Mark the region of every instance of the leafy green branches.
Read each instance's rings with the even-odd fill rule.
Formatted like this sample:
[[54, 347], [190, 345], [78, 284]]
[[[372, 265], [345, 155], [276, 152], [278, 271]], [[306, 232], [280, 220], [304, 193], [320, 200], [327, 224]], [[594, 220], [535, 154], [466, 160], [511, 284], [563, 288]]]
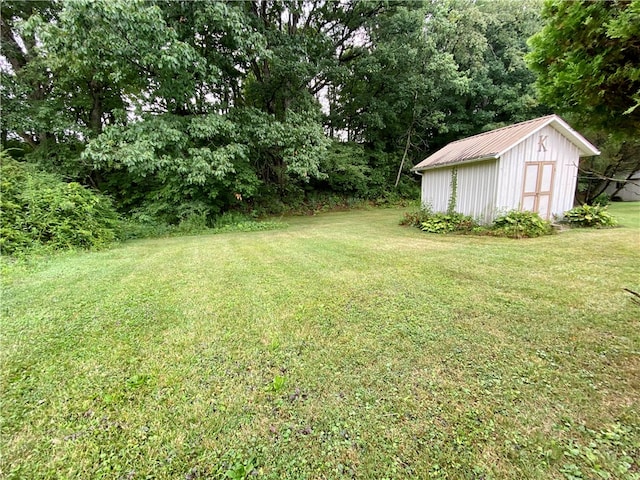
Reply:
[[[206, 206], [207, 215], [212, 215], [225, 208], [238, 205], [254, 196], [260, 184], [283, 186], [295, 181], [307, 182], [310, 178], [322, 178], [324, 174], [320, 170], [320, 162], [327, 149], [329, 142], [314, 115], [290, 111], [285, 122], [279, 122], [271, 115], [253, 108], [235, 109], [225, 115], [211, 113], [207, 115], [188, 117], [169, 114], [144, 116], [141, 120], [125, 126], [110, 126], [86, 147], [83, 157], [107, 176], [117, 179], [119, 187], [144, 193], [143, 197], [130, 205], [137, 207], [156, 202], [166, 205], [161, 211], [170, 212], [169, 203], [197, 202]], [[175, 207], [170, 222], [178, 221]], [[110, 190], [116, 186], [107, 184]]]
[[430, 33], [430, 20], [425, 23], [425, 10], [402, 6], [382, 17], [379, 21], [369, 26], [367, 32], [373, 43], [369, 53], [358, 58], [350, 65], [351, 79], [338, 87], [337, 98], [342, 104], [331, 108], [342, 113], [342, 124], [335, 125], [349, 130], [349, 139], [362, 139], [379, 146], [386, 151], [396, 150], [411, 133], [412, 150], [422, 148], [433, 131], [443, 126], [446, 115], [442, 108], [442, 98], [448, 98], [466, 88], [466, 83], [451, 54], [438, 48]]
[[95, 100], [95, 95], [103, 95], [103, 103], [112, 97], [121, 99], [121, 95], [128, 94], [135, 97], [144, 92], [147, 97], [157, 97], [166, 101], [165, 108], [173, 110], [184, 106], [192, 95], [195, 87], [193, 80], [203, 63], [198, 61], [197, 54], [191, 46], [179, 40], [175, 31], [166, 25], [162, 11], [158, 6], [141, 1], [104, 1], [71, 0], [65, 3], [58, 23], [40, 24], [39, 33], [47, 50], [48, 62], [53, 72], [80, 88], [87, 84], [89, 91], [82, 92]]
[[544, 5], [543, 16], [546, 26], [529, 40], [533, 51], [527, 56], [529, 67], [538, 75], [537, 87], [542, 100], [562, 112], [570, 112], [578, 115], [581, 124], [601, 127], [607, 131], [631, 137], [640, 129], [640, 68], [640, 46], [637, 41], [640, 31], [640, 0], [605, 2], [547, 0]]
[[510, 123], [527, 120], [543, 112], [537, 102], [533, 85], [535, 78], [522, 59], [528, 48], [525, 41], [539, 29], [539, 2], [535, 0], [515, 2], [504, 0], [482, 1], [453, 1], [437, 2], [430, 7], [430, 16], [426, 26], [429, 37], [436, 45], [437, 50], [449, 53], [466, 82], [466, 88], [436, 99], [442, 111], [447, 113], [443, 128], [438, 129], [440, 134], [431, 139], [431, 148], [435, 149], [451, 141]]
[[94, 248], [106, 246], [116, 238], [117, 216], [109, 199], [74, 182], [65, 183], [55, 176], [38, 170], [34, 166], [12, 160], [4, 151], [0, 151], [1, 183], [2, 196], [0, 206], [2, 220], [0, 249], [3, 254], [17, 254], [40, 248], [64, 249], [73, 248]]
[[292, 175], [306, 182], [311, 178], [322, 178], [324, 174], [319, 171], [320, 162], [328, 147], [330, 142], [325, 136], [322, 128], [313, 112], [299, 112], [289, 111], [284, 121], [277, 121], [274, 116], [253, 108], [246, 108], [233, 111], [230, 116], [236, 123], [244, 143], [250, 146], [252, 158], [256, 165], [258, 174], [267, 183], [272, 182], [282, 186], [285, 182], [285, 176]]

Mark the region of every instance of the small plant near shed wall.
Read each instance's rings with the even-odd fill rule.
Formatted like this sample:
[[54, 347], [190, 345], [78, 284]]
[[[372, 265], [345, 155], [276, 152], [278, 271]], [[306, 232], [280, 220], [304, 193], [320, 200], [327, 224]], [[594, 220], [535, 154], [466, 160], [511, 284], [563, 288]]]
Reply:
[[472, 218], [456, 212], [449, 214], [437, 213], [433, 214], [421, 223], [420, 229], [429, 233], [470, 232], [476, 225]]
[[478, 226], [471, 217], [456, 212], [448, 213], [437, 213], [432, 211], [430, 207], [425, 207], [420, 210], [412, 212], [405, 213], [403, 218], [400, 222], [400, 225], [410, 226], [418, 228], [429, 233], [453, 233], [451, 232], [466, 233], [470, 232]]
[[432, 215], [433, 217], [433, 212], [430, 206], [424, 206], [419, 210], [410, 212], [406, 212], [400, 222], [400, 225], [406, 226], [410, 226], [420, 228], [422, 223], [428, 220]]
[[512, 210], [500, 216], [495, 219], [491, 231], [492, 235], [514, 238], [532, 238], [550, 234], [553, 232], [550, 222], [543, 219], [536, 212]]
[[574, 227], [596, 227], [594, 228], [611, 227], [617, 225], [617, 221], [611, 215], [607, 210], [607, 206], [597, 205], [582, 205], [566, 212], [562, 221]]

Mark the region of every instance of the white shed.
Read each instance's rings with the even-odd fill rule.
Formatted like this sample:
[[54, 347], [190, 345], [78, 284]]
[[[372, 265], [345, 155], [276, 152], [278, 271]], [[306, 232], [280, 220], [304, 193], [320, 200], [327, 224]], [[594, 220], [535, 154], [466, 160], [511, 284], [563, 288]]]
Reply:
[[422, 176], [421, 191], [422, 205], [431, 207], [436, 213], [451, 210], [471, 216], [481, 223], [490, 223], [500, 214], [512, 210], [537, 211], [545, 220], [560, 215], [573, 207], [577, 180], [578, 165], [580, 157], [599, 155], [600, 151], [573, 129], [557, 115], [549, 115], [452, 142], [413, 167], [412, 171]]

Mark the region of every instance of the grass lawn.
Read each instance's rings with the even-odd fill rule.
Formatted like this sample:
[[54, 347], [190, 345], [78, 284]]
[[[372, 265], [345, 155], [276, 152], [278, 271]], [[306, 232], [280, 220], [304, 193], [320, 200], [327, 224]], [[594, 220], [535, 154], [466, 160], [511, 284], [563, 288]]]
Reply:
[[5, 268], [1, 309], [1, 412], [0, 477], [8, 479], [69, 478], [79, 479], [330, 478], [442, 478], [457, 479], [640, 478], [640, 308], [622, 288], [640, 291], [640, 203], [611, 206], [622, 226], [604, 230], [572, 230], [553, 236], [527, 240], [464, 236], [435, 236], [397, 225], [403, 213], [396, 209], [365, 210], [287, 219], [288, 229], [137, 241], [102, 252], [61, 255], [24, 268]]

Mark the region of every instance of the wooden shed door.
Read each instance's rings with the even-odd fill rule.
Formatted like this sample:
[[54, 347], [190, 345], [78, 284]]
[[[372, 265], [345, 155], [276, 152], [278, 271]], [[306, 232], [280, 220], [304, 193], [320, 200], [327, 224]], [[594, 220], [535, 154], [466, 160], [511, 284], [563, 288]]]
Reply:
[[533, 162], [525, 164], [525, 173], [522, 200], [522, 210], [532, 211], [537, 212], [543, 219], [548, 219], [551, 204], [555, 167], [554, 162]]

